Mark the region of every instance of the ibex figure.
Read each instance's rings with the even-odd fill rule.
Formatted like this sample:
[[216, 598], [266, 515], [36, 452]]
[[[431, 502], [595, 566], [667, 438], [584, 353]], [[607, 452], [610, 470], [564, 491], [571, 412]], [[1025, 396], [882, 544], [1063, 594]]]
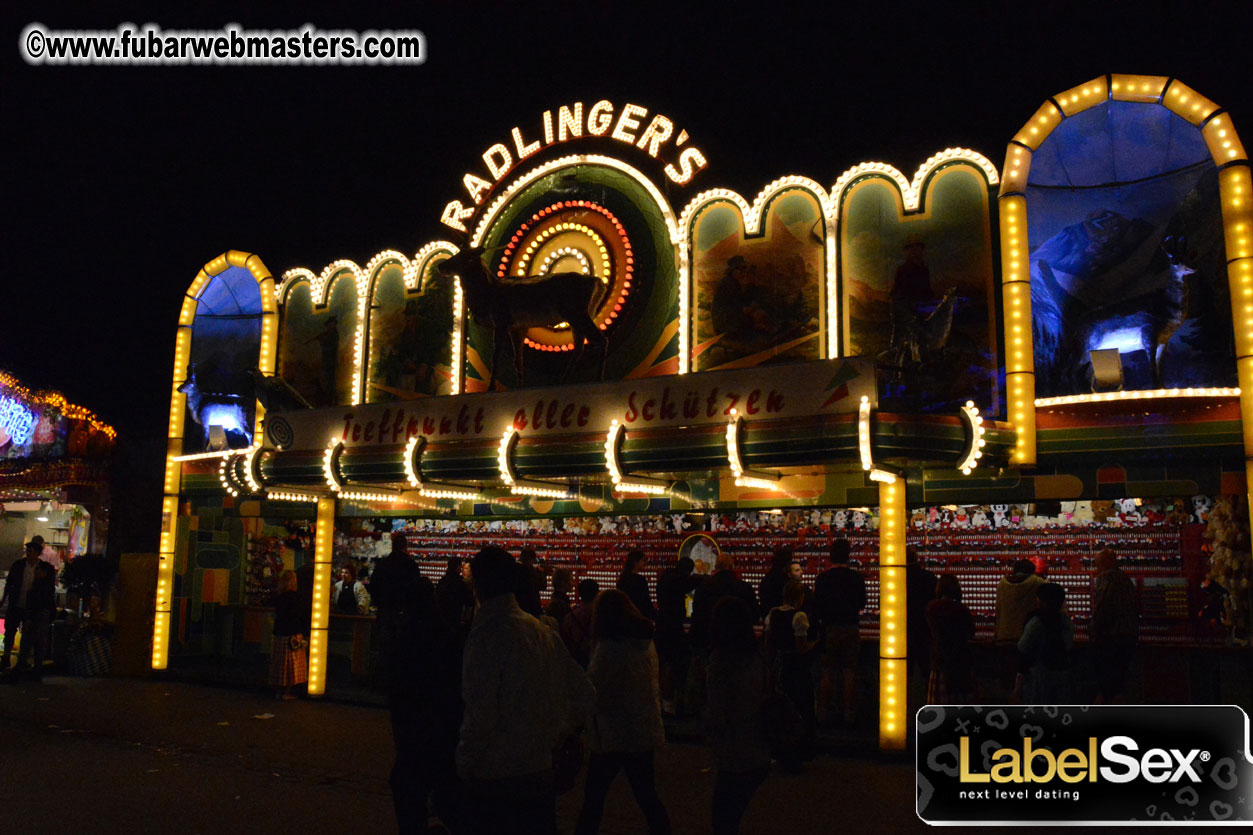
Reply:
[[609, 340], [592, 319], [589, 311], [605, 292], [605, 286], [597, 276], [574, 272], [559, 272], [518, 282], [500, 283], [493, 281], [482, 259], [484, 248], [466, 245], [455, 255], [436, 265], [441, 275], [459, 277], [469, 311], [478, 324], [490, 326], [495, 335], [487, 391], [492, 391], [502, 347], [507, 340], [511, 344], [519, 385], [524, 384], [523, 333], [531, 327], [552, 327], [568, 322], [573, 334], [574, 352], [562, 381], [582, 357], [588, 343], [598, 344], [601, 350], [600, 379], [603, 379]]

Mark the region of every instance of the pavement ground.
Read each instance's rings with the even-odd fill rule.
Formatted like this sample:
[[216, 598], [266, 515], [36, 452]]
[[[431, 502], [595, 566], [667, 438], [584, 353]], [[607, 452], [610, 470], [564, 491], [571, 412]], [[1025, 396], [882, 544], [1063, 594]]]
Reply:
[[[155, 679], [45, 677], [42, 684], [21, 682], [0, 686], [0, 758], [5, 796], [4, 831], [34, 834], [79, 832], [180, 833], [395, 832], [387, 779], [393, 755], [387, 712], [379, 708], [309, 699], [280, 703], [267, 694]], [[869, 754], [821, 756], [798, 775], [772, 774], [751, 804], [743, 825], [743, 833], [823, 833], [852, 828], [860, 833], [921, 832], [927, 828], [914, 816], [913, 760]], [[658, 786], [677, 833], [707, 833], [714, 774], [708, 748], [692, 741], [674, 741], [662, 748], [657, 761]], [[644, 832], [644, 822], [621, 775], [610, 794], [601, 831], [610, 834]], [[571, 832], [582, 798], [581, 784], [559, 800], [560, 831]]]

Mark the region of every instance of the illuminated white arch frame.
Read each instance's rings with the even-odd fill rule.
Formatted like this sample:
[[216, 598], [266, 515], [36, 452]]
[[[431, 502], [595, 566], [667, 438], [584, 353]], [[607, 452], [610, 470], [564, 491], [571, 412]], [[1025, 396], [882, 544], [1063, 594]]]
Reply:
[[[825, 270], [828, 276], [833, 275], [836, 254], [834, 229], [836, 225], [835, 206], [826, 190], [814, 180], [800, 176], [790, 175], [776, 179], [759, 191], [751, 204], [737, 192], [721, 188], [710, 189], [699, 193], [686, 205], [680, 217], [679, 226], [685, 236], [680, 254], [685, 284], [689, 283], [692, 268], [693, 250], [692, 241], [697, 220], [704, 211], [718, 204], [729, 204], [739, 211], [746, 240], [762, 234], [767, 208], [776, 198], [790, 191], [801, 191], [816, 199], [819, 205], [823, 224]], [[827, 294], [821, 313], [827, 323], [827, 336], [825, 345], [820, 343], [820, 356], [824, 358], [840, 355], [832, 352], [831, 323], [833, 313], [838, 315], [838, 302], [831, 293], [832, 282], [828, 280]], [[680, 297], [680, 334], [691, 331], [692, 301], [690, 289]], [[681, 338], [681, 351], [688, 368], [692, 362], [690, 339], [685, 342]], [[684, 352], [683, 344], [690, 346]]]
[[[662, 214], [674, 252], [679, 284], [679, 374], [689, 373], [692, 362], [691, 234], [694, 222], [705, 208], [725, 202], [739, 209], [746, 237], [760, 235], [768, 207], [775, 198], [794, 190], [804, 191], [818, 201], [823, 219], [826, 275], [825, 302], [826, 339], [823, 357], [843, 356], [840, 335], [840, 308], [836, 264], [839, 230], [839, 205], [845, 190], [864, 177], [880, 177], [896, 185], [906, 215], [918, 211], [927, 181], [937, 169], [955, 162], [965, 162], [982, 172], [992, 186], [999, 182], [996, 169], [985, 156], [965, 148], [948, 148], [930, 157], [909, 180], [890, 163], [864, 162], [841, 173], [829, 193], [814, 180], [796, 174], [777, 178], [759, 191], [752, 203], [732, 190], [717, 188], [698, 193], [685, 207], [678, 218], [657, 185], [635, 167], [616, 158], [597, 154], [568, 155], [543, 164], [508, 183], [483, 211], [470, 239], [478, 247], [505, 206], [525, 188], [555, 171], [582, 165], [601, 165], [627, 175], [646, 190]], [[364, 268], [345, 258], [334, 261], [317, 274], [306, 268], [288, 269], [275, 290], [277, 300], [284, 305], [295, 287], [307, 281], [314, 306], [328, 305], [334, 282], [346, 274], [352, 276], [357, 294], [357, 327], [354, 335], [352, 405], [361, 404], [368, 367], [366, 355], [374, 289], [382, 269], [393, 264], [402, 267], [406, 290], [416, 290], [432, 259], [458, 253], [457, 245], [441, 239], [424, 245], [411, 260], [397, 250], [383, 250], [370, 259]], [[454, 366], [452, 394], [462, 393], [464, 378], [464, 294], [458, 280], [454, 285], [452, 356]]]
[[[1113, 74], [1096, 78], [1049, 98], [1014, 136], [1007, 149], [999, 198], [1004, 322], [1009, 421], [1017, 428], [1017, 442], [1010, 461], [1027, 467], [1036, 464], [1036, 408], [1053, 400], [1036, 401], [1032, 338], [1031, 278], [1028, 258], [1026, 189], [1033, 154], [1063, 120], [1108, 100], [1161, 105], [1199, 130], [1218, 169], [1220, 209], [1222, 213], [1237, 359], [1237, 367], [1248, 484], [1253, 487], [1253, 379], [1253, 188], [1247, 156], [1228, 115], [1218, 105], [1178, 80], [1161, 76]], [[1181, 396], [1176, 389], [1153, 392], [1126, 392], [1125, 398], [1144, 399]], [[1078, 401], [1123, 399], [1121, 395], [1094, 397], [1077, 396]], [[1196, 390], [1200, 396], [1220, 396], [1224, 390]]]
[[[275, 289], [276, 301], [285, 306], [293, 289], [303, 283], [309, 283], [313, 307], [328, 305], [334, 282], [345, 275], [352, 276], [356, 291], [357, 323], [354, 338], [351, 405], [358, 405], [364, 401], [365, 376], [369, 373], [366, 358], [370, 320], [373, 310], [372, 301], [379, 276], [386, 267], [396, 265], [402, 269], [404, 287], [409, 291], [420, 289], [420, 280], [437, 256], [449, 257], [459, 249], [448, 241], [439, 240], [426, 244], [410, 259], [399, 251], [390, 249], [381, 251], [371, 258], [363, 268], [347, 258], [334, 261], [317, 274], [304, 267], [288, 269]], [[462, 363], [459, 359], [463, 334], [464, 297], [459, 281], [454, 279], [452, 351], [453, 365], [452, 394], [460, 394], [462, 382]]]
[[[928, 158], [918, 169], [911, 180], [890, 164], [879, 162], [864, 162], [848, 169], [839, 176], [829, 192], [809, 178], [793, 175], [778, 178], [760, 190], [751, 203], [735, 191], [720, 188], [710, 189], [697, 194], [684, 208], [678, 223], [684, 235], [679, 255], [686, 289], [691, 263], [691, 236], [695, 221], [706, 208], [719, 203], [728, 203], [740, 211], [745, 238], [761, 235], [767, 208], [774, 199], [786, 192], [796, 190], [806, 192], [818, 200], [824, 221], [824, 243], [826, 272], [825, 303], [826, 340], [822, 356], [828, 359], [844, 355], [840, 332], [841, 310], [838, 285], [837, 262], [841, 203], [845, 191], [858, 181], [868, 177], [882, 178], [894, 184], [900, 195], [904, 215], [917, 213], [922, 205], [922, 194], [931, 176], [941, 168], [954, 163], [966, 163], [983, 174], [989, 187], [1000, 183], [998, 171], [990, 160], [978, 152], [963, 148], [948, 148]], [[686, 297], [681, 294], [680, 335], [690, 332], [691, 301], [690, 291]], [[681, 361], [691, 365], [690, 347]], [[681, 345], [691, 345], [686, 339], [681, 339]]]
[[[266, 376], [274, 373], [277, 350], [278, 310], [273, 277], [259, 257], [247, 252], [231, 250], [205, 264], [188, 287], [181, 307], [176, 334], [167, 440], [167, 451], [163, 486], [162, 521], [159, 544], [157, 588], [155, 602], [151, 664], [153, 669], [165, 669], [168, 663], [169, 638], [171, 617], [176, 533], [182, 469], [182, 449], [185, 425], [186, 395], [178, 390], [185, 381], [190, 358], [194, 321], [201, 297], [213, 279], [232, 267], [247, 269], [258, 284], [261, 304], [261, 333], [257, 366]], [[255, 410], [254, 438], [260, 438], [263, 430], [264, 408], [258, 403]]]
[[[856, 184], [868, 179], [884, 180], [894, 188], [900, 200], [901, 221], [924, 210], [923, 196], [934, 176], [940, 169], [957, 164], [963, 164], [983, 175], [987, 189], [999, 185], [1000, 178], [993, 163], [985, 156], [970, 149], [955, 147], [945, 149], [927, 159], [916, 171], [911, 179], [906, 179], [903, 173], [890, 164], [879, 162], [865, 162], [849, 168], [838, 177], [831, 190], [831, 201], [836, 213], [836, 224], [832, 231], [833, 238], [832, 251], [837, 251], [842, 210], [845, 194]], [[836, 346], [831, 356], [843, 356], [843, 347], [839, 338], [840, 317], [828, 321], [828, 337], [830, 344]], [[828, 273], [827, 294], [828, 304], [838, 303], [838, 279], [836, 264], [833, 260]], [[988, 211], [989, 221], [993, 213], [989, 200]]]

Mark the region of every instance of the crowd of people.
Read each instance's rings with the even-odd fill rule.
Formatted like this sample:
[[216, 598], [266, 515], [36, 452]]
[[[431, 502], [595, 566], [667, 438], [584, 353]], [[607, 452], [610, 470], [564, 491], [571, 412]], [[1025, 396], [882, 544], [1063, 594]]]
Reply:
[[[533, 549], [514, 556], [496, 545], [482, 548], [465, 569], [454, 557], [437, 583], [425, 578], [398, 534], [389, 555], [376, 565], [366, 594], [352, 571], [344, 571], [331, 596], [335, 607], [350, 614], [363, 605], [375, 606], [397, 755], [391, 781], [401, 832], [425, 831], [430, 818], [449, 832], [553, 831], [556, 795], [572, 788], [586, 758], [583, 801], [575, 832], [597, 832], [609, 787], [624, 772], [650, 833], [670, 832], [669, 818], [654, 776], [654, 754], [664, 742], [663, 715], [702, 716], [716, 775], [710, 820], [714, 833], [734, 832], [774, 762], [783, 771], [799, 771], [812, 756], [820, 725], [856, 722], [861, 615], [867, 604], [866, 579], [850, 563], [850, 543], [837, 537], [829, 547], [829, 566], [809, 589], [791, 549], [781, 546], [756, 589], [738, 575], [732, 554], [720, 554], [712, 575], [697, 575], [692, 559], [683, 556], [661, 573], [653, 590], [640, 570], [648, 558], [638, 549], [627, 553], [613, 590], [561, 567], [549, 579]], [[1070, 652], [1075, 629], [1065, 610], [1065, 589], [1037, 575], [1032, 561], [1020, 560], [997, 588], [995, 644], [1004, 655], [1014, 698], [1033, 703], [1065, 702], [1073, 692]], [[980, 697], [973, 661], [974, 622], [955, 574], [937, 576], [921, 566], [912, 547], [907, 549], [908, 655], [929, 703], [971, 703]], [[1120, 701], [1139, 626], [1135, 585], [1108, 549], [1097, 556], [1091, 636], [1099, 666], [1098, 701]], [[286, 571], [280, 580], [270, 681], [282, 699], [306, 676], [297, 577]]]

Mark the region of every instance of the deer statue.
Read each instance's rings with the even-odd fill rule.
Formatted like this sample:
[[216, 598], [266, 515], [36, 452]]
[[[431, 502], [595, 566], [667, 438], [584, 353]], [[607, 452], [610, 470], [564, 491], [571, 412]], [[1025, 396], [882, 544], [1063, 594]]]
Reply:
[[565, 271], [507, 283], [494, 281], [482, 260], [484, 248], [470, 246], [468, 240], [457, 254], [439, 263], [437, 269], [441, 276], [459, 276], [469, 311], [477, 323], [490, 327], [495, 335], [487, 390], [491, 391], [495, 383], [497, 365], [503, 344], [508, 341], [512, 348], [519, 386], [524, 383], [523, 333], [530, 327], [553, 327], [567, 322], [573, 334], [574, 352], [562, 382], [582, 357], [588, 343], [599, 344], [601, 351], [599, 378], [603, 379], [608, 350], [608, 337], [597, 327], [589, 311], [605, 292], [605, 284], [595, 275]]

